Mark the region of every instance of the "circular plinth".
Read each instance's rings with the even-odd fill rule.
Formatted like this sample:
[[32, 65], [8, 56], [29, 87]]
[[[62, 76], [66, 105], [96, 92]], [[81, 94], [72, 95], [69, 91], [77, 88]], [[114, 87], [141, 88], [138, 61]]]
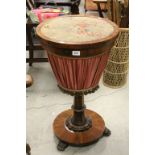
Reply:
[[85, 111], [85, 115], [86, 117], [90, 117], [92, 121], [92, 127], [87, 130], [80, 132], [75, 132], [71, 130], [69, 130], [67, 126], [66, 127], [65, 122], [67, 118], [72, 116], [73, 114], [73, 110], [69, 109], [71, 110], [67, 110], [59, 114], [54, 121], [53, 128], [54, 128], [54, 132], [58, 139], [68, 144], [76, 146], [83, 146], [91, 144], [95, 142], [100, 138], [102, 137], [105, 129], [105, 125], [104, 121], [100, 115], [93, 111], [86, 109]]

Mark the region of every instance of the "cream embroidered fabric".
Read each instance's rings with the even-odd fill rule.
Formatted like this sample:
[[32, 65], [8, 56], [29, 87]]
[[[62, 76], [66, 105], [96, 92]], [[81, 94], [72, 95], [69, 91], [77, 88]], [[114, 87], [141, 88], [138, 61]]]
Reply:
[[64, 42], [80, 43], [81, 42], [94, 41], [98, 39], [104, 39], [104, 38], [109, 36], [110, 35], [114, 32], [114, 28], [113, 27], [110, 23], [103, 19], [91, 17], [73, 17], [67, 16], [69, 17], [57, 17], [53, 19], [47, 21], [45, 25], [44, 23], [40, 30], [42, 34], [50, 40], [56, 40], [63, 43]]

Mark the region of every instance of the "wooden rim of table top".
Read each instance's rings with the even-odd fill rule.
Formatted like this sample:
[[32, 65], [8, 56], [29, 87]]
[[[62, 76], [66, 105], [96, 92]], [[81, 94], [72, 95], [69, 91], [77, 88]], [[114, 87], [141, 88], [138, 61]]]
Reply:
[[[80, 49], [89, 47], [93, 47], [101, 45], [104, 43], [105, 43], [113, 39], [114, 39], [118, 36], [119, 30], [118, 26], [113, 22], [106, 18], [102, 18], [93, 16], [85, 15], [64, 15], [66, 16], [61, 16], [46, 20], [38, 25], [36, 29], [36, 32], [38, 36], [41, 40], [46, 41], [46, 42], [51, 44], [59, 48], [59, 47], [63, 48], [67, 48], [74, 49], [72, 48]], [[99, 39], [97, 39], [92, 41], [78, 42], [76, 43], [64, 41], [65, 42], [57, 41], [59, 40], [50, 39], [42, 34], [41, 31], [41, 27], [50, 20], [54, 20], [56, 18], [65, 18], [67, 17], [85, 17], [96, 18], [100, 20], [104, 20], [111, 24], [113, 26], [114, 30], [109, 36]]]

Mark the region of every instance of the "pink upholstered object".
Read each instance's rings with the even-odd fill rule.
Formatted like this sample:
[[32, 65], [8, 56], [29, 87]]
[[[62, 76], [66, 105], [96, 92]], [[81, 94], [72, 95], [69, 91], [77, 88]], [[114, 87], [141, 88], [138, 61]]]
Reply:
[[32, 12], [34, 12], [37, 16], [39, 20], [40, 23], [46, 19], [47, 19], [59, 16], [60, 15], [60, 11], [58, 12], [53, 12], [53, 9], [42, 9], [38, 8], [40, 9], [33, 9]]
[[49, 61], [50, 63], [56, 78], [59, 85], [65, 88], [73, 90], [80, 90], [92, 88], [98, 85], [99, 81], [104, 69], [108, 59], [108, 52], [104, 54], [104, 55], [91, 58], [72, 59], [61, 57], [49, 54], [48, 55]]

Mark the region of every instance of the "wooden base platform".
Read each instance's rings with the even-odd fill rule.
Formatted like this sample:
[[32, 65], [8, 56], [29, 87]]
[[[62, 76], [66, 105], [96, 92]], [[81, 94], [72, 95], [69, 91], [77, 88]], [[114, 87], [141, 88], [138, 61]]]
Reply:
[[58, 139], [59, 139], [59, 143], [57, 147], [59, 151], [64, 151], [65, 149], [68, 145], [77, 146], [84, 146], [92, 144], [98, 141], [101, 137], [105, 136], [109, 136], [111, 134], [110, 130], [105, 127], [105, 125], [104, 121], [100, 115], [93, 111], [86, 109], [85, 112], [85, 116], [91, 119], [92, 121], [92, 126], [87, 130], [79, 132], [76, 132], [68, 129], [68, 128], [66, 125], [66, 121], [69, 117], [73, 116], [73, 110], [71, 109], [69, 110], [67, 110], [59, 114], [54, 121], [53, 128], [54, 128], [54, 132]]

